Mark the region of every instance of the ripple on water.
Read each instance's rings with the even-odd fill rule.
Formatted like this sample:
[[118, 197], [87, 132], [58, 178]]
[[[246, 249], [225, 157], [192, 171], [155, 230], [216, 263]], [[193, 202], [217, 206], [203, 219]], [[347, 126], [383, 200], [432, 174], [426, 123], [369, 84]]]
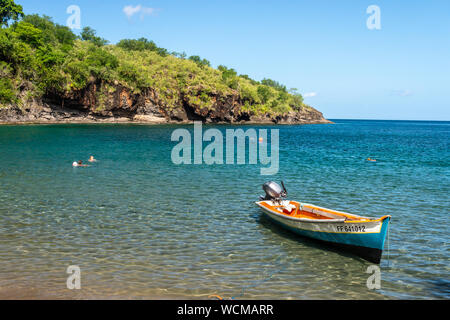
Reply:
[[[260, 177], [259, 166], [175, 166], [170, 162], [172, 126], [84, 126], [0, 127], [0, 180], [0, 288], [11, 288], [10, 294], [26, 291], [30, 297], [73, 298], [132, 298], [187, 297], [206, 298], [213, 293], [226, 297], [257, 299], [326, 299], [449, 298], [448, 225], [443, 223], [449, 206], [449, 133], [441, 125], [422, 123], [343, 121], [337, 126], [280, 126], [280, 170], [278, 176]], [[388, 245], [382, 264], [382, 290], [370, 291], [366, 287], [368, 262], [346, 253], [331, 249], [311, 240], [295, 236], [264, 219], [253, 203], [261, 192], [261, 184], [268, 179], [285, 181], [290, 197], [336, 209], [370, 216], [393, 215]], [[82, 270], [82, 292], [68, 292], [65, 287], [67, 265], [79, 265]], [[71, 162], [94, 153], [100, 161], [89, 168], [71, 168]], [[363, 161], [369, 156], [379, 159], [376, 164]]]

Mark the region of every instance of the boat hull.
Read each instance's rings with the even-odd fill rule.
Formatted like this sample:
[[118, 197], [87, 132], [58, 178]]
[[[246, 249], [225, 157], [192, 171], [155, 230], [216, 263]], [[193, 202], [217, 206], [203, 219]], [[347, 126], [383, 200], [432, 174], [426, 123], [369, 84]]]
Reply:
[[390, 219], [390, 216], [378, 220], [359, 222], [335, 221], [330, 222], [324, 221], [318, 221], [292, 218], [272, 211], [264, 207], [260, 206], [267, 217], [277, 224], [290, 231], [302, 236], [310, 238], [344, 249], [357, 255], [371, 262], [379, 264], [380, 262]]

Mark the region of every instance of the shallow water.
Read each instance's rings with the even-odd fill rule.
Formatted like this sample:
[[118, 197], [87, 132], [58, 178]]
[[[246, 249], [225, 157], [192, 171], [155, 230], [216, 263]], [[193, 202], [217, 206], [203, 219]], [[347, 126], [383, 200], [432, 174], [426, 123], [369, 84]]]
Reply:
[[[1, 126], [0, 133], [0, 292], [10, 289], [19, 297], [25, 292], [37, 291], [40, 296], [54, 298], [149, 298], [161, 297], [204, 298], [216, 294], [225, 298], [326, 299], [347, 299], [450, 298], [449, 229], [446, 221], [449, 206], [450, 150], [450, 122], [374, 121], [351, 121], [337, 120], [335, 125], [274, 126], [242, 126], [243, 129], [280, 129], [280, 170], [276, 176], [260, 176], [261, 165], [174, 165], [171, 161], [171, 152], [176, 143], [170, 141], [172, 132], [181, 126], [105, 125], [59, 125]], [[253, 203], [262, 192], [261, 186], [266, 180], [285, 180], [291, 198], [335, 209], [368, 216], [393, 215], [389, 236], [381, 265], [381, 290], [369, 290], [366, 285], [370, 263], [344, 252], [334, 250], [310, 240], [293, 235], [267, 221]], [[69, 265], [80, 265], [82, 289], [74, 292], [66, 288], [66, 270]], [[87, 160], [91, 154], [101, 161], [88, 168], [71, 168], [72, 161]], [[220, 126], [204, 126], [223, 130], [238, 127]], [[379, 159], [376, 163], [364, 161], [368, 157]]]

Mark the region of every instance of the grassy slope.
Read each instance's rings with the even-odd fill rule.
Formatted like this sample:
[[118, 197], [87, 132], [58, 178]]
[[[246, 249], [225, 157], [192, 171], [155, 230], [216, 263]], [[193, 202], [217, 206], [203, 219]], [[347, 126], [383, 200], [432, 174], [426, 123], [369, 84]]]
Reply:
[[273, 81], [264, 83], [255, 81], [245, 76], [239, 76], [234, 70], [221, 67], [219, 71], [202, 62], [179, 57], [153, 45], [141, 48], [118, 45], [103, 45], [98, 43], [98, 36], [87, 41], [80, 40], [66, 27], [55, 24], [48, 18], [33, 15], [25, 17], [22, 21], [0, 31], [0, 104], [24, 106], [33, 100], [38, 100], [50, 93], [63, 95], [85, 88], [90, 81], [99, 80], [111, 84], [110, 90], [114, 90], [113, 84], [121, 84], [135, 93], [139, 93], [146, 88], [153, 88], [168, 109], [181, 107], [181, 97], [187, 97], [190, 104], [202, 107], [211, 108], [214, 99], [231, 95], [239, 95], [243, 111], [250, 111], [255, 114], [269, 114], [274, 115], [311, 108], [303, 103], [301, 95], [288, 93], [285, 87]]

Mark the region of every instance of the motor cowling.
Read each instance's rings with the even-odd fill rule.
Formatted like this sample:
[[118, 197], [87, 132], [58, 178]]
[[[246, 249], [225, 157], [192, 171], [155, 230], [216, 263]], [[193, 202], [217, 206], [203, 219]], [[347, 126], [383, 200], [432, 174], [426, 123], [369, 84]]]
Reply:
[[262, 200], [266, 200], [279, 201], [287, 196], [287, 192], [285, 187], [284, 186], [283, 182], [281, 182], [282, 186], [281, 186], [275, 182], [271, 181], [264, 183], [262, 187], [265, 193], [265, 197], [260, 196]]

